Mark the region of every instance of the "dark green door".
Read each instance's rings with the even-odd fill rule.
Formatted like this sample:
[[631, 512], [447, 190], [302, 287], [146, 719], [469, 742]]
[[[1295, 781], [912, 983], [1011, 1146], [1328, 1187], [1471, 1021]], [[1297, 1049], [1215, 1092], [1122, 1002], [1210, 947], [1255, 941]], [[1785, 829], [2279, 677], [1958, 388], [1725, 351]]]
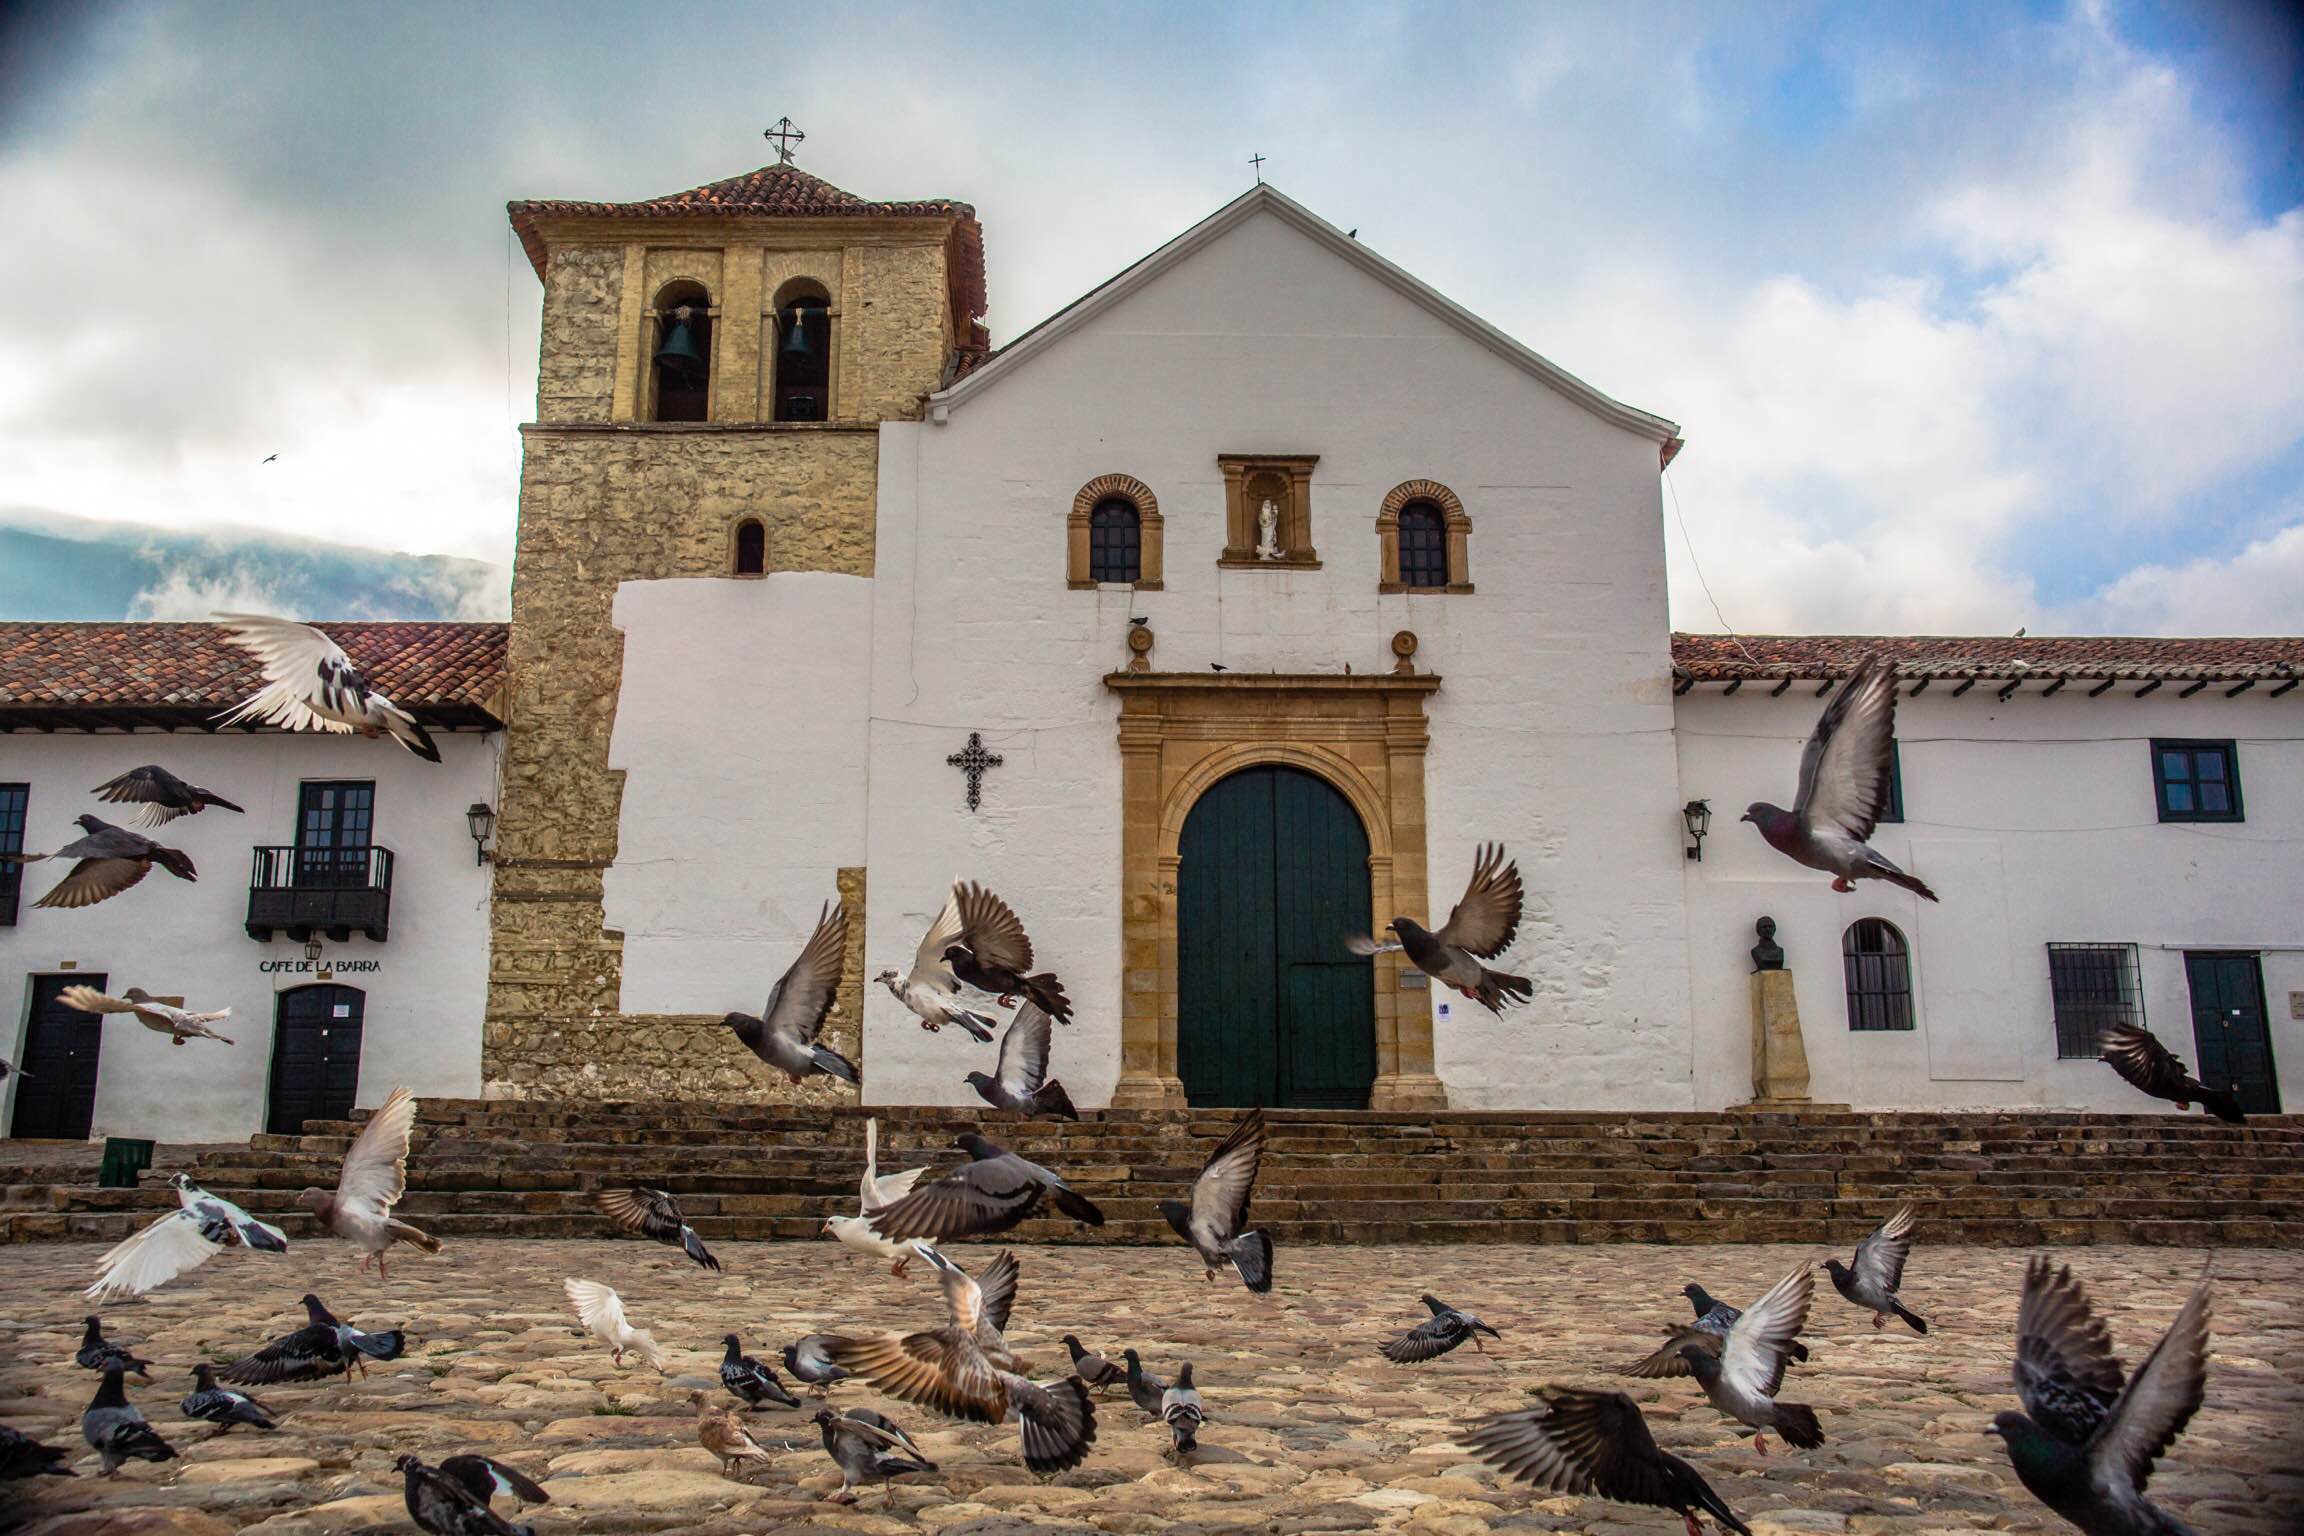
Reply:
[[2247, 1114], [2277, 1114], [2280, 1106], [2264, 1003], [2259, 956], [2252, 952], [2188, 952], [2185, 956], [2194, 1023], [2197, 1077], [2209, 1087], [2231, 1087]]
[[1189, 1102], [1195, 1106], [1365, 1107], [1374, 1074], [1373, 971], [1371, 960], [1351, 954], [1341, 942], [1348, 933], [1369, 931], [1371, 902], [1366, 832], [1345, 798], [1315, 775], [1283, 767], [1257, 767], [1229, 776], [1204, 793], [1187, 818], [1180, 841], [1178, 904], [1179, 987], [1178, 1064]]

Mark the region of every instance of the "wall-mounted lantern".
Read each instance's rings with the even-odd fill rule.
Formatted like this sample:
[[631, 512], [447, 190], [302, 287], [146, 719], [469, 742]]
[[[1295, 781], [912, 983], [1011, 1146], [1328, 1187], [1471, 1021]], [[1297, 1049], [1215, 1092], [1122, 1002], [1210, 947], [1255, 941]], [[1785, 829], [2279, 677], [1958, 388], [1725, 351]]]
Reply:
[[490, 857], [486, 844], [491, 836], [496, 815], [492, 807], [484, 802], [471, 804], [467, 811], [468, 830], [476, 849], [476, 864], [485, 864]]
[[1687, 860], [1701, 862], [1703, 842], [1708, 833], [1711, 815], [1707, 800], [1696, 799], [1688, 802], [1683, 808], [1682, 813], [1686, 831], [1693, 843], [1684, 850]]

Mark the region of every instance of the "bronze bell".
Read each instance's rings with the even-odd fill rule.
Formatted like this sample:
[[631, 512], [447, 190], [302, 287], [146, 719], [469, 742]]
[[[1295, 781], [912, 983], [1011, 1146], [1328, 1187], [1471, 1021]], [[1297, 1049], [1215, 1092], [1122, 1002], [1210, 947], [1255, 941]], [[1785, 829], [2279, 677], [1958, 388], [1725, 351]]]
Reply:
[[691, 311], [686, 305], [670, 312], [671, 323], [658, 350], [654, 355], [655, 362], [668, 371], [685, 375], [699, 375], [704, 369], [704, 358], [696, 343], [695, 330]]
[[806, 320], [811, 311], [807, 308], [796, 308], [788, 312], [790, 317], [779, 352], [780, 360], [800, 361], [815, 356], [820, 345], [806, 324]]

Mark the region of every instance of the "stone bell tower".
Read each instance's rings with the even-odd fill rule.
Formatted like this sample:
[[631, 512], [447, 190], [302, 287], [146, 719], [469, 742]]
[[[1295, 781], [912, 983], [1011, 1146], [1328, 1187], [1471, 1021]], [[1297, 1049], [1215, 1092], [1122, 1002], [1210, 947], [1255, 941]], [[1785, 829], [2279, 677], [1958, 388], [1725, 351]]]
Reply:
[[[869, 202], [783, 163], [677, 194], [636, 202], [514, 201], [508, 215], [544, 287], [537, 419], [525, 427], [510, 648], [511, 681], [496, 852], [483, 1075], [491, 1096], [634, 1095], [651, 1079], [634, 1054], [664, 1048], [664, 1034], [620, 1013], [622, 934], [603, 928], [603, 873], [616, 858], [623, 775], [607, 764], [623, 657], [611, 606], [622, 581], [813, 571], [872, 574], [879, 422], [918, 418], [924, 398], [987, 352], [981, 231], [970, 206], [946, 200]], [[856, 936], [863, 932], [861, 870], [842, 880]], [[852, 985], [842, 987], [850, 1021], [858, 1012]]]

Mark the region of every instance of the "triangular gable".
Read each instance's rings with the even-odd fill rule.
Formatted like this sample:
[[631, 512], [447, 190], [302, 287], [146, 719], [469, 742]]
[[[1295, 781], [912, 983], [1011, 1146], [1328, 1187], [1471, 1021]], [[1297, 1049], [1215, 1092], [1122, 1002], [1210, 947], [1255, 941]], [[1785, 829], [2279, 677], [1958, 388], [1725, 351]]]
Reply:
[[1260, 184], [1131, 266], [1017, 337], [959, 380], [929, 397], [930, 420], [939, 420], [1042, 352], [1260, 213], [1270, 213], [1340, 259], [1351, 264], [1604, 421], [1659, 443], [1661, 462], [1668, 464], [1682, 443], [1676, 423], [1615, 400], [1530, 349], [1267, 184]]

